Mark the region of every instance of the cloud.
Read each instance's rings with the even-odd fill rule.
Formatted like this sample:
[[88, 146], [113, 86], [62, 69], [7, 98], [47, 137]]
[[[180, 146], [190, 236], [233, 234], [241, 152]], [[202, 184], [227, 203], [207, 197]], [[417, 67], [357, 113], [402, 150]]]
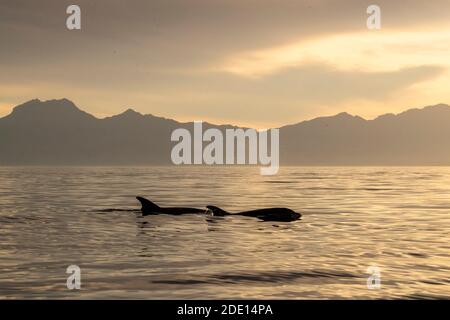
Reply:
[[[121, 0], [78, 0], [77, 4], [82, 8], [82, 31], [72, 32], [65, 29], [66, 7], [73, 2], [66, 0], [44, 0], [38, 1], [19, 0], [0, 2], [0, 41], [8, 44], [9, 50], [0, 50], [0, 61], [24, 63], [61, 63], [70, 57], [79, 61], [109, 59], [116, 54], [126, 54], [155, 67], [186, 69], [212, 64], [226, 56], [236, 53], [275, 47], [295, 41], [313, 39], [329, 35], [365, 31], [366, 7], [372, 2], [357, 0], [302, 0], [294, 1], [252, 0], [152, 0], [134, 0], [126, 3]], [[442, 0], [433, 1], [407, 0], [401, 2], [378, 0], [382, 10], [383, 29], [391, 31], [406, 30], [413, 28], [423, 30], [447, 22], [450, 14], [450, 2]]]
[[[255, 78], [243, 77], [228, 73], [206, 73], [192, 74], [180, 76], [175, 80], [171, 77], [160, 77], [160, 82], [149, 90], [154, 93], [159, 93], [162, 97], [153, 108], [157, 113], [170, 116], [169, 112], [176, 114], [178, 119], [191, 120], [212, 120], [246, 125], [253, 124], [260, 127], [279, 125], [301, 119], [306, 115], [320, 114], [320, 110], [327, 106], [337, 105], [341, 108], [346, 101], [349, 105], [358, 100], [373, 101], [385, 100], [402, 95], [410, 87], [427, 81], [431, 81], [444, 73], [446, 69], [438, 66], [423, 66], [406, 68], [395, 71], [383, 72], [344, 71], [325, 65], [309, 65], [300, 67], [283, 69], [264, 77]], [[364, 115], [364, 109], [358, 113]]]
[[[74, 77], [54, 76], [58, 83], [47, 83], [36, 80], [34, 84], [21, 87], [18, 81], [16, 86], [3, 87], [3, 92], [10, 92], [7, 97], [18, 103], [37, 97], [43, 99], [66, 97], [73, 99], [88, 111], [95, 110], [94, 114], [101, 116], [120, 112], [126, 107], [131, 106], [144, 113], [151, 113], [181, 120], [205, 120], [263, 127], [280, 125], [302, 119], [306, 116], [317, 115], [326, 107], [333, 106], [342, 108], [346, 101], [350, 106], [355, 100], [382, 101], [401, 95], [412, 86], [435, 79], [445, 73], [445, 68], [438, 66], [427, 66], [409, 67], [394, 71], [374, 72], [347, 70], [339, 70], [332, 66], [321, 64], [314, 64], [298, 67], [284, 68], [263, 77], [252, 78], [224, 72], [201, 72], [172, 74], [163, 72], [146, 79], [131, 73], [125, 73], [112, 82], [107, 80], [115, 76], [115, 69], [89, 77], [89, 73], [84, 76], [75, 75]], [[360, 110], [359, 114], [364, 115], [367, 110]], [[19, 76], [16, 81], [23, 77]]]
[[343, 71], [352, 70], [370, 72], [393, 71], [413, 66], [432, 64], [446, 66], [450, 65], [449, 55], [450, 51], [450, 28], [429, 31], [387, 32], [371, 31], [324, 36], [313, 40], [296, 42], [283, 46], [241, 53], [230, 58], [216, 69], [246, 76], [263, 76], [288, 67], [296, 67], [313, 63], [322, 63]]
[[366, 107], [359, 114], [369, 114], [373, 105], [384, 108], [376, 113], [388, 112], [398, 103], [400, 108], [431, 97], [425, 92], [436, 93], [432, 98], [446, 103], [450, 98], [446, 85], [450, 78], [445, 72], [450, 51], [449, 31], [450, 2], [413, 0], [398, 1], [378, 0], [382, 10], [382, 31], [373, 33], [366, 30], [366, 8], [372, 1], [350, 0], [300, 0], [296, 1], [250, 0], [135, 0], [128, 2], [120, 0], [77, 0], [82, 10], [82, 31], [73, 33], [65, 28], [66, 8], [72, 1], [37, 0], [0, 1], [0, 41], [8, 50], [0, 50], [0, 101], [11, 106], [33, 98], [47, 99], [65, 97], [70, 98], [89, 112], [102, 116], [120, 112], [127, 107], [133, 107], [144, 113], [151, 113], [182, 120], [202, 119], [248, 125], [267, 126], [277, 125], [328, 112], [338, 112], [363, 100]]

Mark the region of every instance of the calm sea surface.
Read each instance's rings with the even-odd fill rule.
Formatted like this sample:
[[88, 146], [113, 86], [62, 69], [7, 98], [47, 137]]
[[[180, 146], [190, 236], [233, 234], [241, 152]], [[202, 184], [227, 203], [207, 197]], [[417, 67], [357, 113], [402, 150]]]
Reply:
[[[260, 176], [257, 167], [205, 167], [43, 168], [0, 168], [0, 298], [143, 298], [148, 299], [171, 298], [264, 298], [273, 299], [338, 298], [450, 298], [450, 168], [431, 167], [423, 168], [327, 168], [285, 167], [275, 176]], [[209, 217], [202, 215], [171, 216], [165, 215], [143, 217], [131, 210], [139, 208], [135, 195], [145, 196], [162, 206], [184, 206], [203, 207], [210, 204], [232, 211], [277, 206], [288, 207], [304, 214], [301, 220], [289, 223], [261, 222], [254, 218], [238, 217]], [[68, 290], [66, 286], [66, 267], [77, 264], [81, 269], [81, 290]], [[376, 265], [381, 273], [381, 289], [367, 289], [367, 269]]]

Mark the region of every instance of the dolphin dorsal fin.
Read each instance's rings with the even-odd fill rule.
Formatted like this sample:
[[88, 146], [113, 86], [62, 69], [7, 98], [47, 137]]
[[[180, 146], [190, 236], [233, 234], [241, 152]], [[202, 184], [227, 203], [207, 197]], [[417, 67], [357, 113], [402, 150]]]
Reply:
[[149, 212], [154, 211], [160, 209], [160, 207], [149, 200], [145, 198], [138, 196], [135, 198], [141, 203], [143, 212]]
[[214, 206], [207, 206], [208, 211], [214, 216], [222, 216], [229, 215], [230, 213], [218, 207]]

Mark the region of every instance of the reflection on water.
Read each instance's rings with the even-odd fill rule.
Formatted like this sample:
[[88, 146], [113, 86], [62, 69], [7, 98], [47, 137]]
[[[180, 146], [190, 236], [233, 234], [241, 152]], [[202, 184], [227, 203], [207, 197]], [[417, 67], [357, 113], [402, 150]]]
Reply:
[[[85, 168], [0, 168], [0, 298], [37, 297], [62, 298], [271, 298], [284, 299], [321, 298], [419, 298], [450, 297], [450, 168], [282, 168], [276, 177], [260, 176], [257, 167], [189, 167]], [[169, 216], [165, 215], [140, 217], [135, 195], [146, 196], [162, 206], [178, 206], [201, 207], [212, 204], [229, 211], [237, 211], [265, 207], [288, 207], [303, 214], [302, 219], [291, 223], [261, 221], [245, 217]], [[73, 264], [81, 266], [82, 291], [71, 291], [66, 288], [66, 267]], [[381, 290], [367, 289], [367, 267], [377, 265], [381, 271]]]

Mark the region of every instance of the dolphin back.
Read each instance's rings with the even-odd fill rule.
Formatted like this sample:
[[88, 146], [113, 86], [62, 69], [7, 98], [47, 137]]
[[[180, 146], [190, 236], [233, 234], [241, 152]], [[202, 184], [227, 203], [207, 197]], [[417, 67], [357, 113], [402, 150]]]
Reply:
[[141, 203], [142, 207], [141, 209], [143, 213], [147, 213], [146, 214], [158, 212], [161, 208], [160, 207], [149, 200], [145, 198], [138, 196], [135, 198]]
[[207, 205], [208, 212], [212, 214], [210, 215], [217, 216], [223, 216], [231, 214], [222, 209], [218, 207], [209, 205], [208, 207]]

